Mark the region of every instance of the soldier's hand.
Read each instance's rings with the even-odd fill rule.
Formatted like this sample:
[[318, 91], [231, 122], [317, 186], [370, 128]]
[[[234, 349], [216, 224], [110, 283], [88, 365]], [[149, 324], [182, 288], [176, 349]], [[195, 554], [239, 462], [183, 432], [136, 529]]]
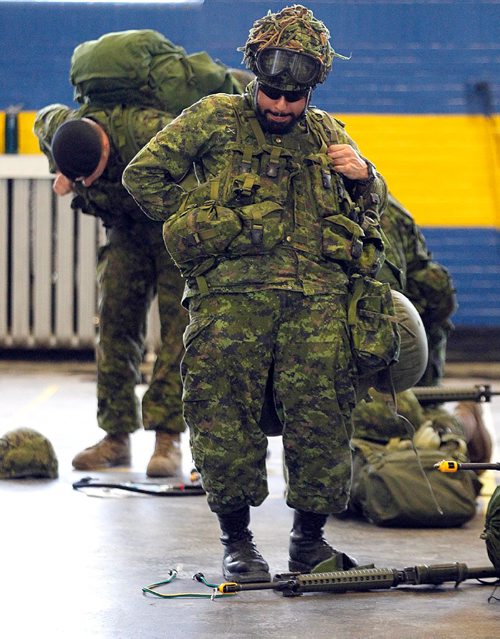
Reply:
[[52, 189], [57, 195], [62, 196], [67, 194], [73, 191], [73, 182], [61, 173], [57, 173], [53, 183]]
[[368, 166], [366, 162], [357, 152], [353, 147], [347, 144], [333, 144], [328, 147], [327, 153], [330, 158], [334, 168], [338, 172], [353, 180], [365, 180], [369, 178]]

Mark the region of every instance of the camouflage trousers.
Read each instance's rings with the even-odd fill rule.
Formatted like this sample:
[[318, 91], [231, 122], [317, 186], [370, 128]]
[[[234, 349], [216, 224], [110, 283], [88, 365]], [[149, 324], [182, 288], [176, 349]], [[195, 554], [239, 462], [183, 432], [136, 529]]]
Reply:
[[354, 404], [354, 370], [346, 321], [346, 296], [342, 294], [305, 296], [300, 293], [275, 290], [265, 290], [250, 293], [220, 294], [191, 299], [189, 303], [190, 321], [184, 335], [185, 353], [182, 364], [184, 418], [189, 428], [193, 458], [207, 492], [209, 506], [215, 512], [224, 514], [248, 505], [258, 506], [268, 495], [266, 468], [267, 438], [259, 426], [269, 368], [274, 364], [275, 391], [283, 406], [285, 421], [283, 441], [287, 485], [286, 500], [290, 507], [325, 514], [342, 511], [347, 505], [351, 477], [350, 414]]
[[[115, 228], [108, 230], [106, 245], [100, 249], [97, 268], [99, 288], [99, 332], [96, 352], [97, 370], [98, 425], [109, 434], [130, 433], [144, 425], [146, 429], [181, 432], [185, 429], [182, 414], [180, 363], [183, 351], [182, 336], [188, 317], [181, 305], [183, 281], [178, 270], [167, 253], [163, 243], [160, 224], [136, 224], [129, 228]], [[149, 386], [142, 400], [142, 410], [135, 392], [136, 385], [142, 381], [140, 368], [144, 354], [147, 314], [156, 293], [158, 297], [161, 328], [161, 341]]]

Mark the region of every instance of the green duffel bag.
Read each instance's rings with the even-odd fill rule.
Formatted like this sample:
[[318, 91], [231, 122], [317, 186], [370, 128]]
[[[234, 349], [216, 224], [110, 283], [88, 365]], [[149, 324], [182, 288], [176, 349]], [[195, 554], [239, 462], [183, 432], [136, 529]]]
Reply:
[[462, 462], [467, 461], [464, 451], [465, 443], [461, 445], [458, 438], [448, 434], [446, 444], [438, 448], [419, 448], [417, 457], [409, 440], [391, 440], [388, 445], [381, 445], [370, 441], [358, 439], [353, 439], [354, 453], [353, 477], [350, 507], [351, 511], [358, 512], [371, 522], [379, 526], [393, 527], [440, 528], [460, 526], [470, 520], [476, 513], [476, 501], [481, 485], [474, 473], [456, 473], [444, 474], [434, 469], [434, 465], [446, 458]]
[[480, 537], [485, 540], [488, 556], [500, 576], [500, 486], [497, 486], [488, 504], [485, 520], [485, 527], [483, 532]]

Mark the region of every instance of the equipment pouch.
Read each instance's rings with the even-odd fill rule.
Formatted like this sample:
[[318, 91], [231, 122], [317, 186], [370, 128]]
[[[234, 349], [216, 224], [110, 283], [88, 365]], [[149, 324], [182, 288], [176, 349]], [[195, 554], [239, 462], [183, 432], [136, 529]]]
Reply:
[[356, 265], [356, 272], [375, 277], [382, 266], [385, 254], [383, 241], [379, 230], [375, 224], [366, 224], [364, 231], [364, 235], [362, 238], [363, 247], [361, 255]]
[[238, 208], [236, 211], [240, 218], [242, 226], [242, 232], [233, 240], [227, 251], [232, 255], [265, 253], [271, 250], [284, 239], [285, 229], [283, 218], [283, 209], [281, 205], [272, 201], [267, 200]]
[[319, 215], [322, 217], [334, 211], [342, 211], [342, 207], [345, 203], [343, 199], [339, 196], [344, 189], [340, 189], [339, 181], [340, 179], [333, 169], [326, 152], [322, 153], [312, 154], [305, 159], [309, 169], [309, 173], [311, 181], [311, 185]]
[[348, 320], [350, 331], [352, 349], [359, 373], [363, 375], [371, 374], [387, 367], [398, 360], [400, 345], [400, 335], [397, 327], [395, 310], [390, 288], [388, 284], [380, 282], [369, 277], [356, 274], [351, 277], [351, 287], [348, 308]]
[[208, 201], [200, 206], [195, 206], [174, 214], [163, 224], [163, 236], [166, 248], [174, 261], [181, 270], [183, 265], [206, 259], [208, 257], [219, 256], [223, 254], [229, 245], [242, 230], [242, 223], [237, 213], [233, 210], [222, 206], [213, 201]]
[[322, 252], [325, 257], [348, 264], [358, 260], [361, 256], [363, 249], [363, 243], [361, 238], [365, 235], [362, 227], [346, 216], [340, 214], [338, 215], [331, 215], [322, 219]]

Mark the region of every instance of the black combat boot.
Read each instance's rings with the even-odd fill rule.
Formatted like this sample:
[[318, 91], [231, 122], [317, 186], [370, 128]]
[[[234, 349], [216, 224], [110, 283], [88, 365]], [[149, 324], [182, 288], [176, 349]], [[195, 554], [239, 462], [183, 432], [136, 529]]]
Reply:
[[227, 514], [217, 514], [222, 532], [221, 541], [224, 547], [224, 553], [222, 566], [225, 579], [229, 581], [242, 582], [259, 582], [271, 580], [268, 564], [263, 558], [252, 541], [253, 537], [248, 527], [250, 520], [250, 508], [246, 506], [241, 509]]
[[329, 545], [323, 537], [323, 528], [327, 519], [327, 515], [295, 510], [293, 526], [290, 537], [289, 554], [289, 571], [294, 572], [310, 572], [316, 565], [327, 560], [332, 560], [331, 570], [348, 570], [358, 565], [355, 559], [342, 552], [336, 550]]

